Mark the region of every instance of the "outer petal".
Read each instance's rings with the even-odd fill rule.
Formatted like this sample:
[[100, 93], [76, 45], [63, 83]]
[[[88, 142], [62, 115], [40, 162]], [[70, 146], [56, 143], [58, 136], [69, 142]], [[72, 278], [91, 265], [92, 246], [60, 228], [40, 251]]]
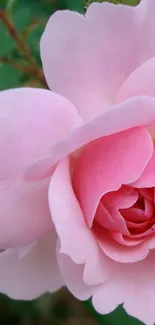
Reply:
[[[25, 175], [27, 177], [32, 177], [37, 167], [40, 173], [40, 178], [45, 176], [42, 170], [43, 164], [47, 169], [49, 168], [65, 156], [70, 153], [71, 153], [90, 142], [98, 138], [126, 130], [136, 126], [150, 125], [155, 123], [155, 99], [150, 97], [141, 96], [127, 101], [119, 105], [113, 107], [111, 110], [107, 111], [92, 121], [85, 123], [80, 127], [76, 129], [63, 141], [52, 148], [50, 155], [32, 165]], [[35, 180], [37, 177], [32, 178]]]
[[118, 285], [118, 283], [113, 281], [104, 284], [104, 290], [102, 285], [95, 293], [93, 296], [92, 301], [93, 304], [98, 313], [105, 314], [111, 313], [114, 310], [118, 307], [118, 305], [123, 303], [124, 297], [124, 291], [120, 283], [119, 286], [119, 294], [118, 296], [118, 292], [116, 289]]
[[76, 264], [66, 255], [58, 251], [57, 256], [60, 269], [65, 281], [65, 284], [75, 297], [79, 298], [77, 299], [85, 300], [89, 299], [92, 295], [94, 291], [94, 287], [86, 284], [83, 279], [84, 271], [84, 265], [82, 264]]
[[[59, 163], [55, 171], [51, 180], [49, 191], [49, 201], [52, 217], [58, 236], [60, 240], [60, 253], [62, 253], [69, 256], [70, 259], [77, 264], [85, 264], [85, 274], [87, 278], [93, 278], [93, 284], [97, 284], [104, 280], [104, 275], [101, 269], [101, 259], [99, 249], [93, 234], [87, 226], [81, 209], [78, 201], [74, 193], [71, 182], [70, 176], [70, 172], [67, 158]], [[62, 262], [63, 264], [64, 257]]]
[[0, 93], [0, 153], [1, 151], [0, 165], [0, 248], [3, 249], [15, 246], [22, 246], [38, 239], [49, 231], [52, 226], [47, 196], [48, 186], [48, 179], [37, 184], [31, 183], [27, 183], [23, 180], [23, 176], [28, 166], [38, 158], [50, 153], [51, 146], [63, 139], [74, 126], [78, 124], [81, 120], [72, 104], [66, 99], [47, 90], [33, 89], [17, 89], [6, 91]]
[[151, 0], [142, 0], [141, 4], [136, 7], [131, 7], [124, 5], [120, 5], [116, 6], [108, 3], [94, 3], [89, 7], [85, 17], [74, 12], [65, 11], [55, 13], [49, 20], [41, 41], [41, 53], [45, 75], [48, 83], [51, 89], [67, 97], [75, 104], [82, 116], [86, 119], [94, 117], [114, 103], [116, 94], [119, 88], [130, 73], [139, 65], [155, 55], [154, 35], [155, 21], [155, 3]]
[[0, 255], [0, 291], [6, 294], [15, 299], [20, 299], [27, 300], [33, 299], [37, 297], [46, 292], [52, 292], [57, 290], [65, 284], [62, 278], [57, 264], [56, 255], [56, 235], [54, 231], [39, 242], [33, 245], [31, 249], [21, 258], [18, 249], [11, 249], [7, 250]]
[[120, 304], [123, 303], [126, 311], [131, 315], [141, 320], [147, 325], [153, 325], [155, 321], [155, 311], [154, 307], [155, 291], [155, 279], [154, 275], [155, 257], [155, 251], [151, 251], [145, 260], [137, 263], [127, 263], [125, 264], [113, 262], [112, 260], [104, 258], [104, 262], [105, 268], [108, 273], [107, 283], [100, 287], [100, 289], [95, 292], [93, 298], [93, 304], [97, 311], [102, 314], [111, 312], [113, 310]]
[[23, 180], [21, 176], [16, 176], [0, 183], [0, 249], [6, 249], [12, 247], [19, 247], [28, 244], [41, 238], [45, 235], [52, 229], [53, 225], [48, 204], [48, 193], [49, 179], [43, 180], [38, 183], [27, 183]]
[[[122, 185], [131, 183], [133, 179], [137, 180], [140, 176], [150, 159], [153, 151], [153, 144], [152, 139], [147, 129], [141, 127], [135, 128], [109, 136], [97, 140], [85, 147], [79, 158], [77, 160], [73, 177], [73, 183], [76, 195], [78, 198], [88, 224], [91, 226], [96, 212], [97, 207], [102, 196], [109, 192], [118, 190]], [[126, 233], [126, 226], [123, 227], [123, 218], [116, 217], [115, 219], [118, 226], [117, 230]]]
[[117, 97], [117, 102], [120, 102], [128, 99], [135, 96], [146, 95], [150, 96], [155, 97], [155, 86], [154, 88], [155, 80], [155, 57], [151, 59], [142, 64], [142, 65], [129, 75], [129, 76], [120, 89], [118, 94]]
[[69, 163], [67, 158], [59, 163], [53, 175], [50, 183], [49, 192], [49, 203], [53, 221], [56, 228], [57, 233], [60, 239], [60, 252], [68, 255], [77, 263], [84, 263], [89, 257], [91, 253], [96, 251], [96, 245], [92, 235], [86, 224], [83, 214], [78, 201], [74, 193], [71, 182], [70, 177]]
[[[66, 99], [48, 90], [29, 88], [20, 88], [0, 92], [0, 148], [1, 152], [0, 173], [0, 180], [4, 180], [18, 174], [23, 173], [30, 164], [36, 160], [50, 153], [50, 150], [52, 146], [60, 141], [76, 126], [80, 124], [81, 120], [74, 106]], [[12, 158], [16, 156], [16, 160]], [[21, 159], [17, 159], [18, 156]]]

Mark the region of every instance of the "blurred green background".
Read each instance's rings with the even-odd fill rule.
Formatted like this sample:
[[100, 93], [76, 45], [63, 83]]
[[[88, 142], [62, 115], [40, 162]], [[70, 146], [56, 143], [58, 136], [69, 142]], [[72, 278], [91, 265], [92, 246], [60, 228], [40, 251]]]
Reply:
[[[42, 73], [41, 63], [39, 53], [39, 41], [47, 21], [51, 14], [56, 10], [69, 9], [84, 13], [91, 0], [4, 0], [0, 0], [0, 10], [8, 20], [6, 24], [2, 18], [0, 21], [0, 90], [28, 85], [33, 87], [47, 87]], [[129, 316], [124, 312], [122, 307], [120, 307], [110, 315], [100, 316], [93, 309], [90, 301], [86, 302], [81, 302], [75, 299], [66, 289], [62, 289], [58, 293], [51, 295], [46, 295], [32, 302], [15, 301], [1, 295], [0, 298], [0, 324], [9, 325], [30, 325], [34, 324], [39, 325], [95, 325], [99, 324], [112, 325], [140, 325], [142, 323]], [[109, 2], [120, 3], [126, 3], [132, 5], [136, 5], [139, 0], [109, 0]], [[15, 31], [15, 35], [12, 35], [11, 28]], [[22, 50], [24, 45], [25, 51]]]

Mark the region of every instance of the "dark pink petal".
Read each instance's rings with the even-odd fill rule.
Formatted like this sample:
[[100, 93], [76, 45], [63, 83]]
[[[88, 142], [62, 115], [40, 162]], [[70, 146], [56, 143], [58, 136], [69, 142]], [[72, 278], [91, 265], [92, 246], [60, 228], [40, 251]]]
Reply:
[[155, 148], [152, 155], [152, 156], [150, 160], [142, 174], [132, 185], [137, 188], [147, 188], [154, 187], [155, 185]]
[[117, 208], [118, 209], [123, 209], [128, 208], [134, 204], [137, 200], [139, 195], [138, 196], [138, 191], [134, 188], [127, 186], [122, 186], [119, 190], [114, 192], [110, 192], [104, 195], [102, 199], [103, 204], [107, 206], [105, 207], [109, 207], [113, 206]]
[[[120, 225], [121, 221], [120, 222], [116, 222], [116, 221], [111, 214], [104, 206], [101, 202], [100, 202], [95, 215], [95, 221], [96, 221], [103, 227], [112, 231], [118, 231], [123, 229], [124, 231], [124, 227]], [[121, 216], [120, 217], [121, 219]]]
[[133, 221], [134, 223], [134, 221], [141, 222], [146, 221], [147, 218], [146, 217], [144, 210], [131, 207], [132, 208], [120, 210], [121, 213], [125, 219], [125, 220], [129, 221]]
[[134, 237], [128, 241], [124, 240], [124, 242], [121, 236], [114, 233], [114, 235], [111, 235], [110, 232], [98, 226], [94, 226], [94, 230], [96, 237], [96, 239], [100, 247], [106, 256], [107, 256], [113, 260], [118, 262], [125, 263], [131, 263], [143, 260], [148, 254], [149, 250], [155, 243], [149, 245], [149, 243], [146, 243], [141, 240], [138, 239], [140, 238]]
[[143, 238], [139, 239], [133, 239], [132, 236], [130, 237], [125, 236], [120, 233], [113, 232], [112, 231], [110, 235], [119, 243], [126, 246], [134, 246], [139, 244], [143, 242], [144, 240]]
[[78, 198], [88, 224], [91, 225], [93, 221], [99, 202], [103, 195], [109, 192], [118, 190], [122, 184], [128, 184], [139, 178], [150, 158], [152, 154], [152, 140], [148, 131], [144, 128], [136, 128], [108, 136], [100, 139], [91, 143], [83, 149], [83, 151], [77, 160], [73, 177], [73, 181], [75, 192]]

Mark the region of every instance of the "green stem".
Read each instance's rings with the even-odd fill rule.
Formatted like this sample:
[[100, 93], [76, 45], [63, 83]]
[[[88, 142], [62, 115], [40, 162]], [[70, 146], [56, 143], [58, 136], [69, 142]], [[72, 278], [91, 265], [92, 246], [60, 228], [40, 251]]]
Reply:
[[[39, 68], [37, 63], [31, 52], [30, 48], [29, 47], [22, 37], [19, 35], [14, 25], [10, 20], [10, 19], [2, 9], [0, 7], [0, 19], [2, 22], [6, 27], [10, 36], [13, 38], [16, 43], [18, 49], [21, 55], [31, 66], [31, 73], [33, 70], [33, 74], [34, 72], [36, 78], [38, 78], [44, 87], [47, 88], [47, 86], [45, 78], [41, 69]], [[26, 70], [27, 72], [27, 68], [25, 68]], [[6, 62], [9, 63], [11, 62]]]

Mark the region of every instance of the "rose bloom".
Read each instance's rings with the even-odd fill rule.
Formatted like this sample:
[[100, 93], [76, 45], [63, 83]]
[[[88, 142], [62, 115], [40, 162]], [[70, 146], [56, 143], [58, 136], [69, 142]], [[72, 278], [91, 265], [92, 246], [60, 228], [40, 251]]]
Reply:
[[16, 299], [32, 299], [47, 291], [52, 292], [64, 285], [79, 299], [84, 300], [92, 297], [93, 305], [98, 312], [104, 314], [112, 311], [121, 303], [126, 311], [149, 325], [155, 323], [155, 152], [154, 148], [155, 126], [155, 0], [142, 0], [138, 6], [132, 7], [107, 3], [94, 3], [89, 6], [85, 16], [69, 11], [57, 12], [50, 18], [41, 40], [41, 55], [45, 77], [51, 90], [24, 88], [8, 90], [0, 92], [0, 244], [0, 291]]

